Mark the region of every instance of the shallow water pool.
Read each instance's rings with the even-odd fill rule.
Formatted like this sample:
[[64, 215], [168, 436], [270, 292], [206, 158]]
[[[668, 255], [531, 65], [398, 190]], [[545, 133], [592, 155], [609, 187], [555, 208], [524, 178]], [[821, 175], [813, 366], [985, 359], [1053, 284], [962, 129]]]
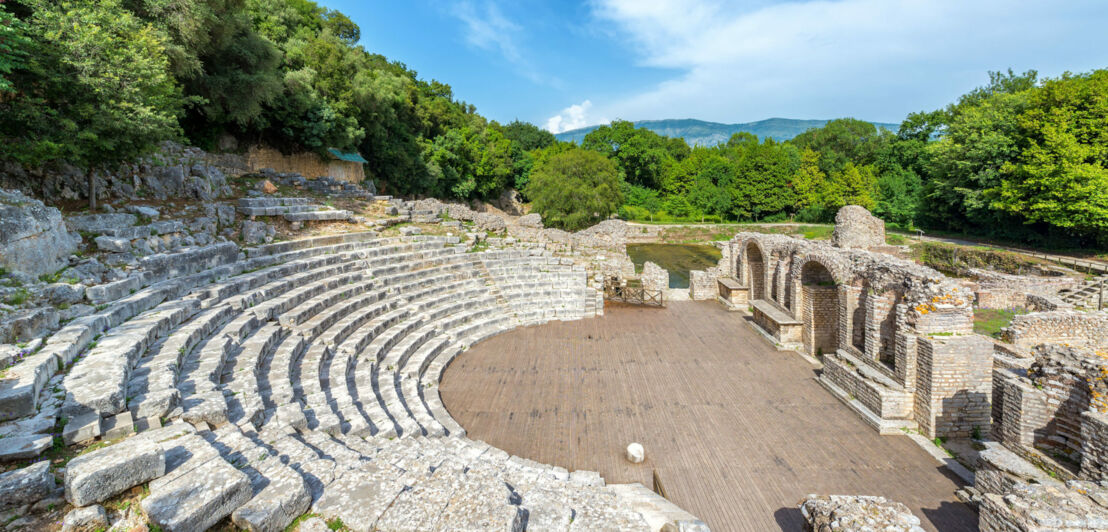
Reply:
[[689, 288], [689, 272], [693, 270], [702, 270], [715, 266], [722, 255], [720, 250], [713, 246], [685, 244], [627, 244], [627, 251], [637, 271], [641, 271], [643, 263], [647, 261], [654, 262], [669, 272], [669, 288]]

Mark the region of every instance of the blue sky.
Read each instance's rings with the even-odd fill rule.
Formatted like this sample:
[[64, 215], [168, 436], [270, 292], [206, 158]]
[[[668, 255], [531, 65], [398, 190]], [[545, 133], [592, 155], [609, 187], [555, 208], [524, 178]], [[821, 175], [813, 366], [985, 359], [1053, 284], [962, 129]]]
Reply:
[[988, 70], [1036, 70], [1047, 77], [1108, 67], [1108, 0], [841, 0], [837, 1], [705, 0], [600, 0], [540, 2], [536, 0], [392, 1], [326, 0], [320, 3], [348, 14], [361, 28], [364, 47], [406, 64], [424, 78], [450, 83], [457, 98], [476, 105], [481, 114], [504, 123], [517, 118], [557, 131], [620, 119], [692, 118], [731, 123], [775, 117], [820, 119], [847, 116], [882, 122], [898, 122], [909, 112], [939, 108], [986, 80]]

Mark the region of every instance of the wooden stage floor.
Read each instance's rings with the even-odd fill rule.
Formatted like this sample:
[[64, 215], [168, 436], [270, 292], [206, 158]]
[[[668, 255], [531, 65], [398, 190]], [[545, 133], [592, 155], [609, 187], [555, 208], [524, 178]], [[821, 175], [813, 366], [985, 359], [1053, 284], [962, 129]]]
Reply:
[[[715, 302], [671, 302], [666, 310], [607, 306], [605, 317], [518, 329], [484, 341], [459, 356], [446, 372], [440, 389], [444, 404], [472, 438], [482, 440], [516, 455], [567, 468], [599, 471], [609, 483], [639, 482], [650, 488], [655, 468], [670, 499], [708, 523], [714, 532], [739, 531], [801, 530], [798, 502], [809, 493], [881, 495], [908, 505], [928, 529], [944, 531], [976, 530], [977, 514], [955, 499], [958, 479], [906, 436], [881, 436], [814, 381], [814, 366], [795, 353], [777, 351], [744, 323], [741, 315], [726, 312]], [[623, 459], [623, 449], [633, 440], [643, 443], [648, 458], [636, 466]]]

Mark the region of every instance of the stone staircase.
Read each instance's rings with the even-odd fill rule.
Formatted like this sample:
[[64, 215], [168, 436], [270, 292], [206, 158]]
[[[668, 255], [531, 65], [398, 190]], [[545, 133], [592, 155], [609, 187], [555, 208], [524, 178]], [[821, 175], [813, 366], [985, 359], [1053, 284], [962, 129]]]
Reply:
[[[214, 275], [176, 279], [172, 291], [157, 284], [109, 305], [99, 314], [46, 340], [46, 347], [9, 370], [23, 385], [37, 387], [20, 396], [37, 398], [28, 408], [2, 410], [1, 429], [41, 427], [46, 447], [58, 416], [66, 418], [66, 443], [129, 436], [114, 445], [84, 455], [66, 470], [67, 498], [81, 506], [101, 502], [135, 485], [150, 483], [143, 507], [152, 522], [165, 530], [204, 530], [229, 517], [236, 526], [252, 530], [282, 530], [306, 511], [337, 519], [352, 530], [657, 530], [664, 521], [694, 518], [642, 486], [607, 486], [596, 472], [566, 470], [517, 457], [468, 437], [442, 404], [437, 387], [453, 358], [480, 340], [519, 326], [586, 317], [596, 293], [587, 287], [584, 270], [563, 259], [515, 250], [466, 253], [456, 237], [382, 237], [368, 231], [246, 248], [244, 257]], [[136, 467], [130, 456], [160, 456], [165, 470]], [[17, 453], [7, 449], [18, 441], [2, 438], [6, 456], [32, 457], [46, 448], [34, 445]]]
[[1085, 281], [1075, 288], [1071, 289], [1062, 289], [1058, 294], [1062, 300], [1073, 305], [1077, 308], [1084, 308], [1088, 309], [1099, 310], [1098, 305], [1101, 309], [1107, 301], [1101, 303], [1101, 294], [1102, 288], [1108, 291], [1108, 286], [1104, 285], [1108, 282], [1108, 275], [1102, 275]]
[[333, 209], [327, 206], [310, 203], [309, 198], [291, 197], [257, 197], [253, 198], [241, 198], [238, 203], [238, 212], [253, 219], [258, 216], [281, 216], [291, 222], [350, 220], [353, 215], [350, 211]]

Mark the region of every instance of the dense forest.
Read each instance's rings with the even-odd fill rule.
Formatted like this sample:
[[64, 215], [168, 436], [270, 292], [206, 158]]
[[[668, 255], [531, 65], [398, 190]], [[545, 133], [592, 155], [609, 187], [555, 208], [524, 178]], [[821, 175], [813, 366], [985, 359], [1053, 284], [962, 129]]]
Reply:
[[740, 133], [713, 147], [694, 147], [621, 120], [591, 131], [579, 144], [562, 142], [534, 125], [517, 121], [504, 125], [483, 118], [472, 106], [455, 98], [450, 85], [421, 79], [415, 71], [359, 46], [360, 30], [346, 15], [303, 0], [0, 0], [0, 159], [35, 166], [63, 160], [85, 168], [106, 170], [148, 152], [168, 138], [212, 149], [228, 134], [244, 144], [260, 142], [288, 151], [357, 150], [368, 160], [367, 173], [387, 193], [462, 199], [492, 199], [509, 187], [519, 189], [551, 225], [575, 230], [617, 213], [623, 218], [650, 221], [829, 221], [842, 204], [863, 204], [894, 226], [931, 228], [1052, 245], [1108, 245], [1108, 69], [1041, 80], [1036, 73], [991, 73], [988, 82], [942, 109], [910, 114], [894, 132], [857, 119], [839, 119], [783, 142]]

